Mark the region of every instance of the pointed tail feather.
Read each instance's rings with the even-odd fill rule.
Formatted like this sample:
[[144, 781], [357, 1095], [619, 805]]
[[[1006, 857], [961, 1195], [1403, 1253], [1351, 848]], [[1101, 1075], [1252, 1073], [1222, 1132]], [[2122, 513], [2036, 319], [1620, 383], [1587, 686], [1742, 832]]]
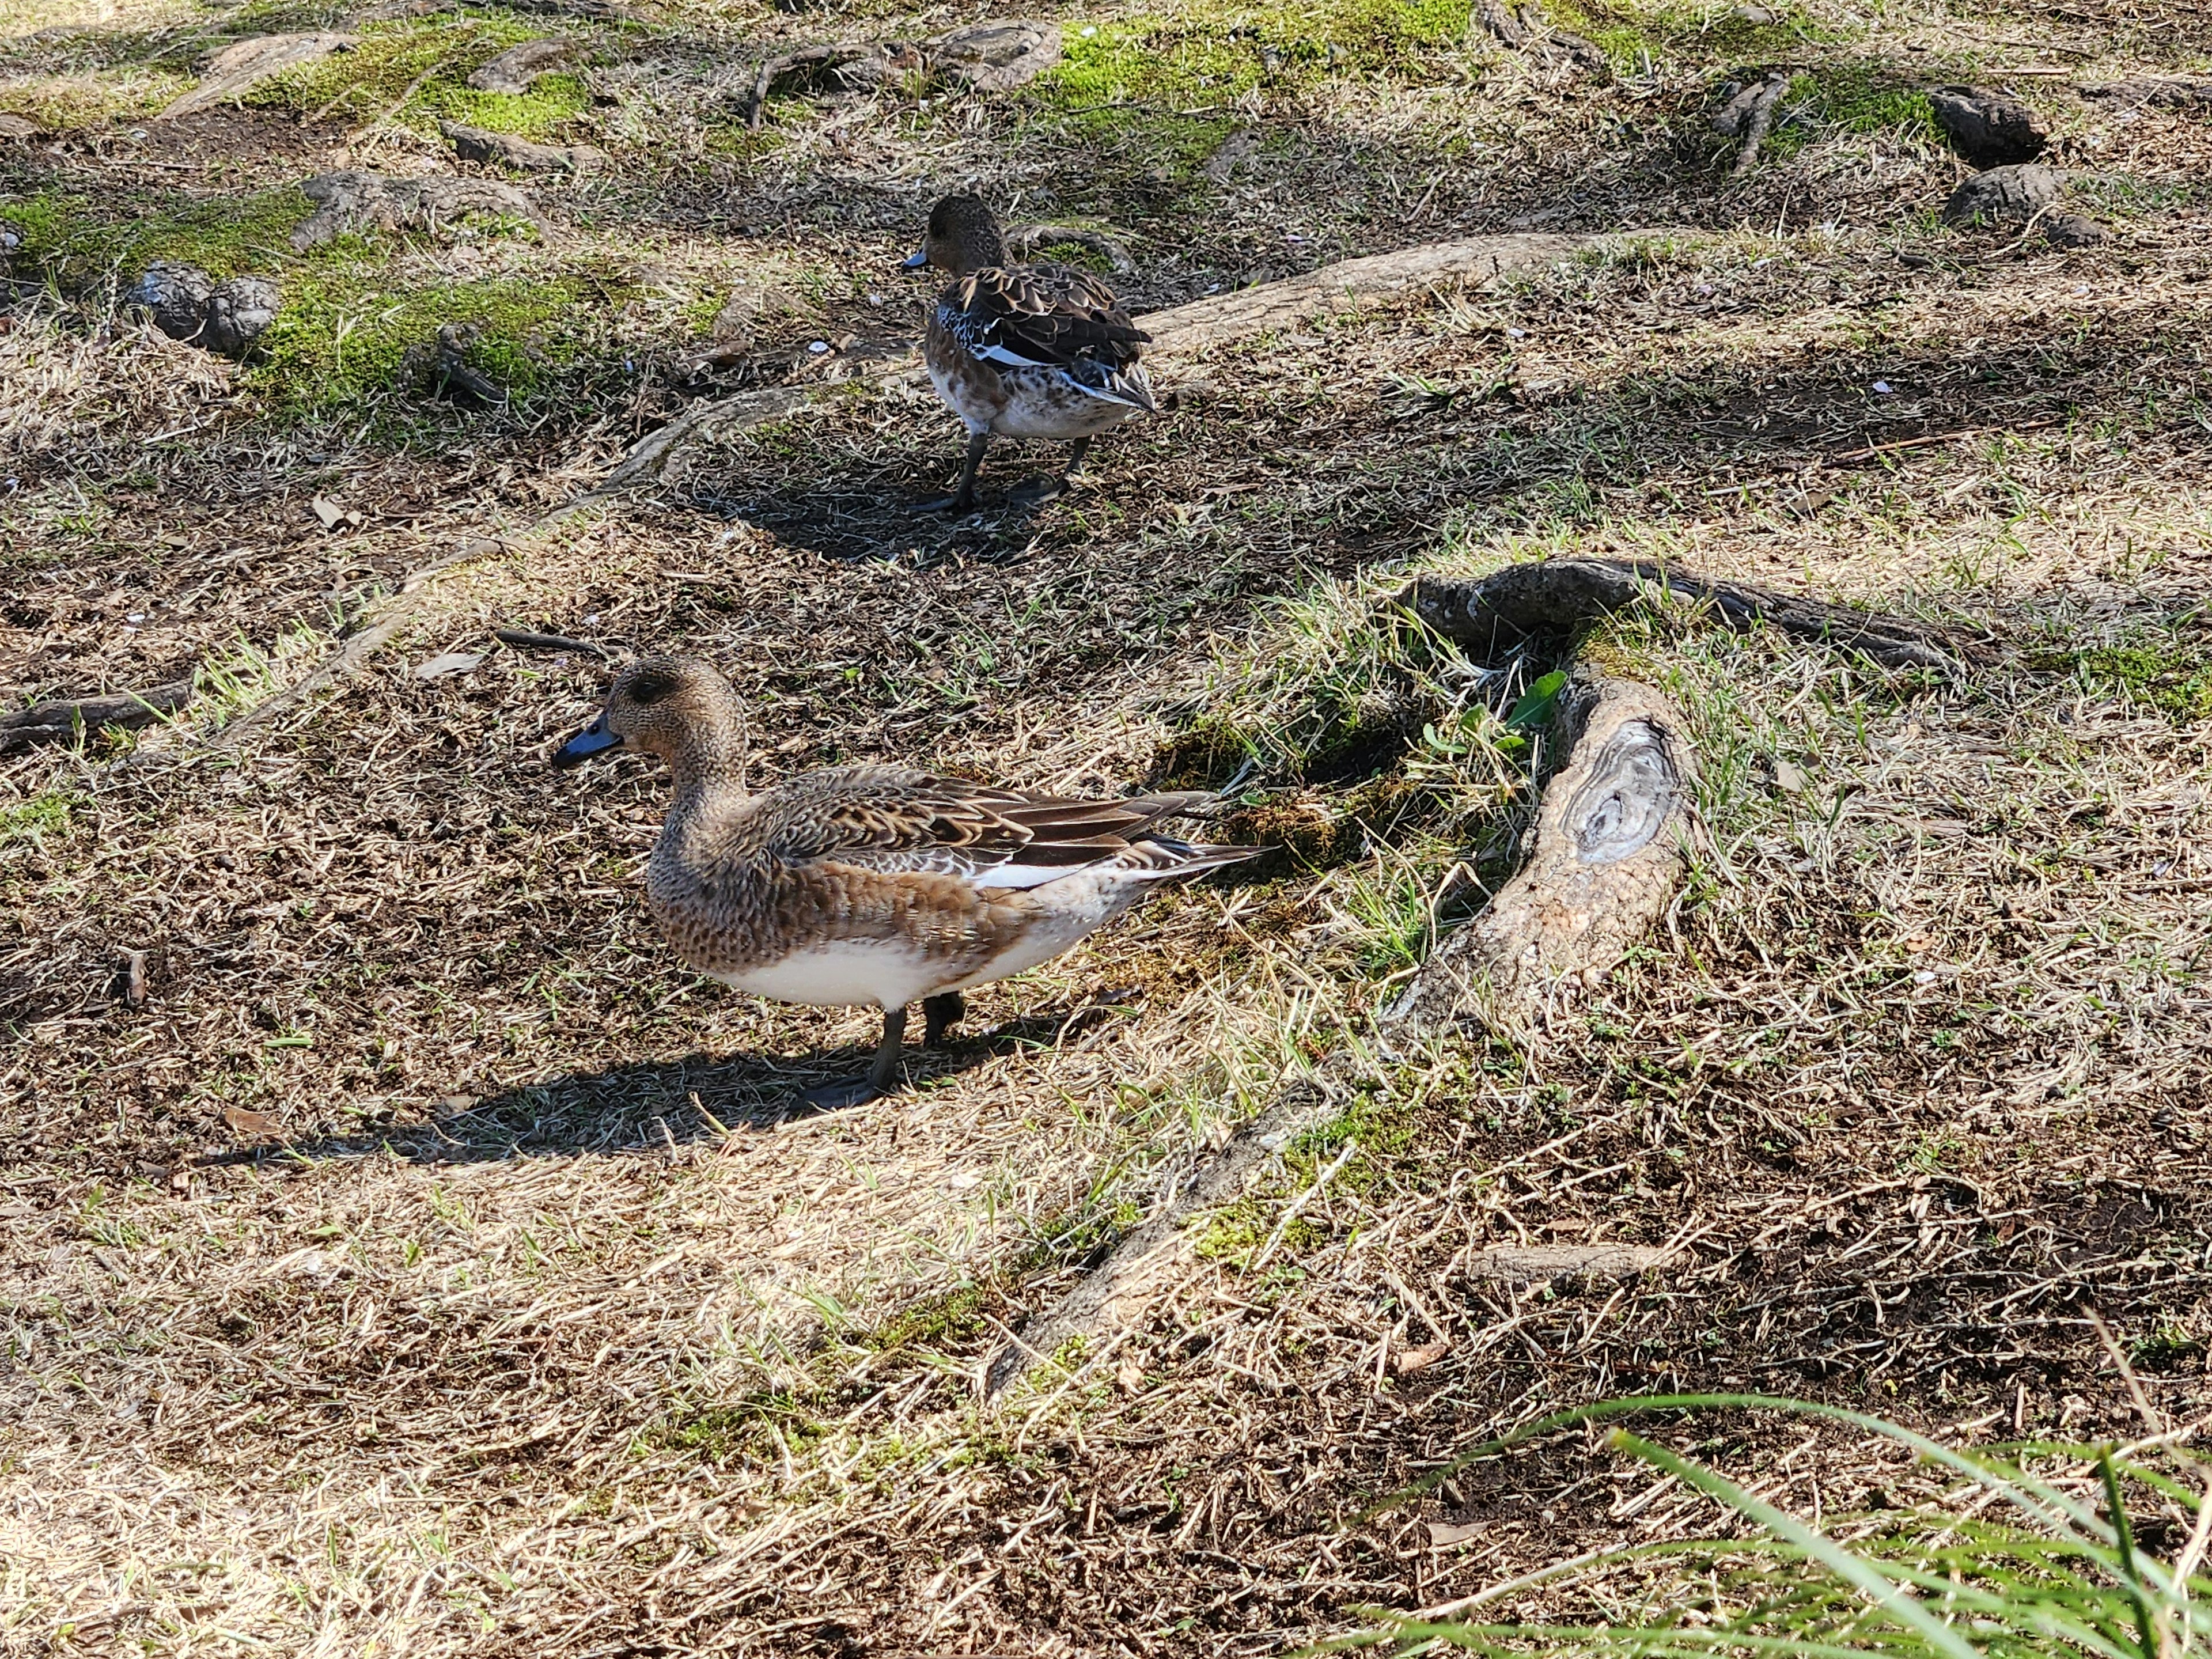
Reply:
[[1124, 857], [1123, 867], [1131, 877], [1146, 881], [1182, 878], [1253, 859], [1275, 849], [1267, 846], [1235, 846], [1193, 843], [1164, 836], [1149, 836], [1134, 844]]

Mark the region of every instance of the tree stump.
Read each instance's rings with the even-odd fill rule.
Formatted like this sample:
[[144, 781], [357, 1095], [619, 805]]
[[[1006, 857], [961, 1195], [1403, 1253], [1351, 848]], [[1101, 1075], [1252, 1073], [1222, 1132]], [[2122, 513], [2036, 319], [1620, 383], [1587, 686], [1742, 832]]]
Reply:
[[1648, 933], [1673, 897], [1683, 869], [1695, 779], [1693, 750], [1680, 713], [1670, 700], [1650, 686], [1584, 660], [1573, 665], [1553, 727], [1567, 757], [1543, 790], [1530, 857], [1489, 904], [1434, 951], [1406, 993], [1382, 1016], [1384, 1026], [1433, 1034], [1474, 1013], [1492, 1026], [1524, 1036], [1552, 1003], [1599, 981]]

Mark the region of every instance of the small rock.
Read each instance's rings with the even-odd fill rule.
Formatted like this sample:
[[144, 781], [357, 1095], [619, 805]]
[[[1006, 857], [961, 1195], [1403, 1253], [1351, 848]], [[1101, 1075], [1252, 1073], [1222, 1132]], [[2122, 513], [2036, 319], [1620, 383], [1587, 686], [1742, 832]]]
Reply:
[[2084, 246], [2101, 242], [2106, 235], [2104, 228], [2085, 216], [2068, 211], [2047, 214], [2040, 222], [2039, 228], [2051, 242], [2062, 246]]
[[178, 340], [191, 340], [200, 336], [204, 325], [207, 303], [215, 285], [212, 277], [195, 266], [158, 259], [149, 264], [125, 298], [126, 307], [146, 313], [163, 333]]
[[605, 153], [590, 145], [551, 146], [451, 121], [441, 121], [441, 131], [454, 145], [457, 156], [463, 161], [501, 164], [527, 171], [568, 171], [580, 174], [607, 161]]
[[951, 32], [923, 46], [929, 64], [947, 77], [979, 91], [1004, 91], [1024, 84], [1059, 62], [1063, 50], [1059, 26], [1052, 22], [1015, 20], [991, 20]]
[[524, 41], [508, 49], [476, 69], [467, 76], [467, 85], [478, 90], [513, 94], [526, 92], [537, 80], [576, 57], [574, 43], [559, 38], [545, 38]]
[[213, 351], [234, 358], [243, 358], [275, 319], [281, 304], [281, 291], [276, 283], [264, 276], [248, 275], [233, 277], [216, 285], [207, 300], [202, 343]]
[[1934, 88], [1928, 94], [1936, 119], [1962, 155], [1978, 168], [2030, 162], [2045, 149], [2049, 137], [2034, 111], [2009, 94], [1986, 88], [1955, 86]]
[[1774, 13], [1762, 6], [1747, 3], [1736, 6], [1730, 14], [1735, 20], [1755, 27], [1765, 27], [1778, 21]]
[[0, 143], [15, 142], [28, 143], [43, 136], [43, 130], [35, 120], [17, 112], [0, 111]]
[[1964, 180], [1946, 202], [1942, 216], [1953, 225], [2022, 223], [2039, 211], [2053, 208], [2058, 201], [2063, 185], [2062, 176], [2050, 167], [2033, 163], [1996, 167]]

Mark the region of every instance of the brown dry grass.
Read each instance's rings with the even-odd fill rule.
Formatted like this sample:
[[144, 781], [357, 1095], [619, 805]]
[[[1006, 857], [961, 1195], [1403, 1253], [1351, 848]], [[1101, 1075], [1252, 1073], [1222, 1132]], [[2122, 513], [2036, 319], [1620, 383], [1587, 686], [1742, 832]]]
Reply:
[[[2205, 222], [2192, 194], [2067, 256], [1926, 226], [1953, 165], [1920, 143], [1819, 131], [1738, 191], [1685, 145], [1696, 76], [1592, 91], [1507, 66], [1407, 97], [1327, 82], [1292, 112], [1290, 159], [1142, 210], [1146, 297], [1565, 206], [1553, 224], [1701, 223], [1703, 240], [1352, 312], [1177, 366], [1176, 408], [1100, 450], [1095, 493], [947, 526], [907, 512], [951, 461], [943, 416], [912, 389], [866, 390], [686, 456], [667, 478], [442, 574], [394, 645], [234, 750], [206, 740], [250, 702], [307, 672], [398, 579], [568, 500], [680, 392], [666, 380], [396, 448], [355, 428], [283, 426], [197, 353], [34, 295], [10, 313], [0, 650], [21, 696], [203, 672], [177, 728], [0, 760], [0, 1646], [27, 1653], [1273, 1653], [1619, 1537], [1679, 1536], [1713, 1520], [1569, 1435], [1370, 1526], [1346, 1519], [1477, 1438], [1557, 1404], [1644, 1389], [1744, 1387], [1845, 1399], [1962, 1436], [2124, 1433], [2133, 1406], [2087, 1321], [2111, 1322], [2156, 1408], [2187, 1421], [2206, 1401], [2212, 726], [2079, 655], [2107, 646], [2206, 663]], [[1248, 829], [1336, 819], [1301, 863], [1171, 896], [1048, 970], [978, 996], [968, 1039], [915, 1065], [916, 1089], [854, 1114], [796, 1115], [793, 1089], [854, 1065], [869, 1020], [757, 1004], [672, 971], [635, 902], [663, 785], [641, 764], [556, 779], [543, 752], [590, 709], [599, 661], [499, 650], [473, 673], [425, 683], [410, 667], [506, 623], [714, 656], [754, 708], [755, 773], [883, 756], [1060, 788], [1119, 790], [1189, 762], [1194, 722], [1241, 720], [1268, 761]], [[1698, 723], [1711, 844], [1663, 935], [1533, 1054], [1474, 1043], [1381, 1058], [1370, 1024], [1454, 863], [1500, 869], [1515, 803], [1420, 796], [1419, 721], [1340, 774], [1302, 773], [1285, 721], [1396, 649], [1375, 607], [1411, 568], [1570, 550], [1640, 555], [1986, 627], [2002, 649], [1970, 684], [1942, 684], [1688, 623], [1623, 634]], [[982, 164], [1011, 191], [987, 101], [966, 100], [916, 150], [891, 106], [834, 107], [702, 210], [706, 158], [626, 156], [605, 201], [656, 214], [673, 285], [742, 248], [866, 278], [903, 235], [928, 178]], [[977, 1368], [1269, 1098], [1297, 1082], [1341, 1111], [1226, 1212], [1125, 1328], [986, 1408]], [[1778, 1501], [1833, 1510], [1917, 1490], [1888, 1453], [1842, 1438], [1722, 1423], [1707, 1452]], [[2069, 129], [2066, 143], [2162, 190], [2202, 168], [2202, 127], [2157, 113]], [[1503, 1242], [1665, 1246], [1678, 1263], [1636, 1280], [1498, 1281], [1480, 1253]], [[621, 122], [684, 127], [686, 85], [647, 52], [603, 74]], [[2117, 31], [2092, 73], [2184, 64], [2167, 38]], [[1434, 105], [1498, 149], [1448, 167]], [[1880, 50], [1955, 31], [1933, 6], [1896, 18]], [[331, 536], [304, 508], [322, 492], [369, 515]], [[1328, 165], [1370, 190], [1359, 210], [1310, 191]]]

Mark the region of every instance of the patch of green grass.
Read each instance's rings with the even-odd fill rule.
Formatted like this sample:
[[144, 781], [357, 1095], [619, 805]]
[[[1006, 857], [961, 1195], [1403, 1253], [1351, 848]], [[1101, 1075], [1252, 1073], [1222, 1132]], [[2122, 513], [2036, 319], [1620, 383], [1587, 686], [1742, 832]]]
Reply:
[[675, 1412], [642, 1437], [648, 1447], [690, 1454], [702, 1461], [717, 1464], [775, 1457], [782, 1448], [796, 1453], [829, 1431], [804, 1401], [788, 1389], [773, 1389]]
[[373, 265], [296, 272], [286, 282], [283, 308], [261, 343], [266, 358], [246, 379], [288, 412], [304, 413], [375, 401], [392, 389], [410, 349], [428, 347], [444, 324], [474, 323], [483, 331], [469, 361], [520, 400], [575, 362], [592, 337], [594, 312], [581, 305], [585, 285], [568, 278], [501, 278], [404, 287]]
[[81, 291], [111, 276], [126, 283], [156, 258], [191, 264], [220, 278], [253, 270], [267, 270], [291, 257], [289, 237], [313, 206], [295, 186], [287, 185], [241, 196], [196, 198], [174, 193], [148, 201], [96, 201], [86, 196], [43, 192], [0, 206], [0, 215], [23, 240], [13, 258], [16, 269], [33, 268], [66, 293]]
[[52, 788], [19, 802], [0, 805], [0, 848], [21, 842], [42, 845], [46, 838], [64, 839], [73, 829], [75, 810], [82, 804], [79, 797], [64, 790]]
[[1814, 118], [1842, 131], [1862, 134], [1890, 133], [1934, 146], [1942, 142], [1924, 86], [1925, 76], [1905, 81], [1877, 63], [1825, 64], [1811, 74], [1799, 76], [1790, 90], [1790, 99], [1809, 98]]
[[926, 1297], [907, 1307], [860, 1338], [865, 1346], [880, 1352], [915, 1346], [940, 1350], [960, 1346], [981, 1332], [987, 1325], [986, 1310], [990, 1299], [981, 1286], [969, 1285]]
[[2150, 708], [2178, 721], [2212, 719], [2212, 654], [2203, 649], [2189, 650], [2174, 641], [2092, 648], [2073, 654], [2072, 665], [2086, 686], [2118, 694], [2136, 705]]
[[1753, 1395], [1678, 1395], [1612, 1401], [1553, 1414], [1468, 1452], [1376, 1509], [1395, 1508], [1434, 1489], [1480, 1458], [1507, 1475], [1534, 1443], [1567, 1431], [1584, 1436], [1610, 1419], [1692, 1410], [1754, 1410], [1825, 1420], [1902, 1448], [1949, 1482], [1944, 1499], [1838, 1518], [1833, 1532], [1767, 1502], [1707, 1466], [1621, 1426], [1605, 1431], [1603, 1444], [1717, 1503], [1731, 1518], [1726, 1539], [1618, 1546], [1526, 1576], [1514, 1588], [1549, 1601], [1547, 1623], [1395, 1621], [1357, 1642], [1428, 1652], [1433, 1644], [1485, 1654], [1686, 1659], [1756, 1654], [1768, 1659], [1836, 1659], [1860, 1652], [1911, 1659], [2179, 1659], [2212, 1650], [2212, 1578], [2186, 1545], [2161, 1556], [2144, 1546], [2145, 1520], [2178, 1516], [2177, 1545], [2190, 1538], [2206, 1499], [2204, 1462], [2187, 1449], [2147, 1445], [2124, 1457], [2110, 1446], [2019, 1445], [1954, 1449], [1895, 1424], [1839, 1407]]

